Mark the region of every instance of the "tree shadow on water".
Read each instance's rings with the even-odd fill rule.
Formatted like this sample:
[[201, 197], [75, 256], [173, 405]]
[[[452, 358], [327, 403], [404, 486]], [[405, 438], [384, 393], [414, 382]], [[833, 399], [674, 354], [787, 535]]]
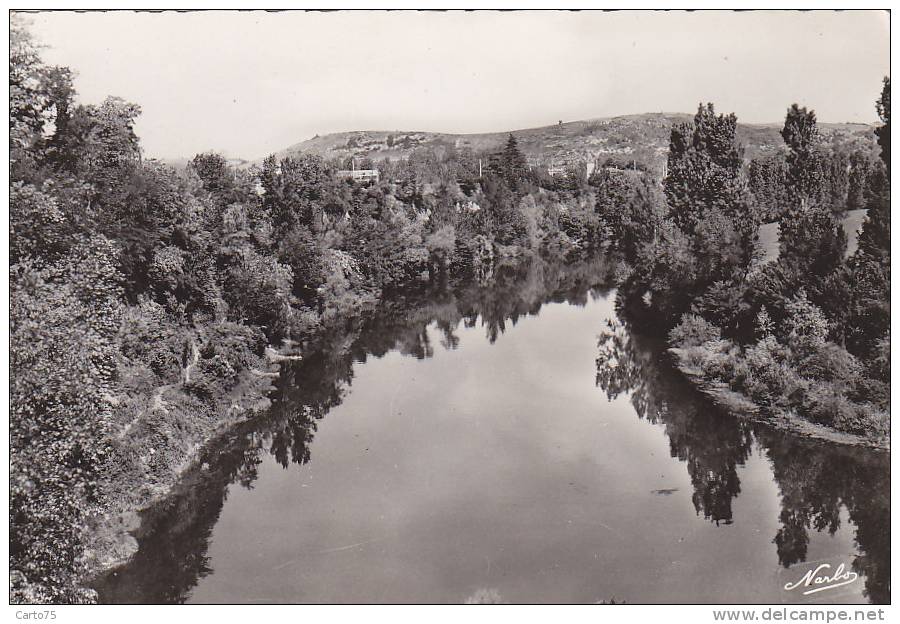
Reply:
[[806, 562], [811, 530], [833, 535], [840, 529], [842, 509], [855, 529], [856, 552], [852, 561], [853, 570], [864, 577], [864, 595], [874, 604], [890, 603], [890, 542], [889, 455], [882, 452], [807, 439], [748, 422], [723, 412], [687, 384], [672, 366], [661, 340], [641, 335], [619, 321], [610, 320], [599, 338], [596, 381], [611, 400], [626, 394], [638, 417], [663, 427], [669, 441], [671, 456], [684, 461], [694, 489], [692, 499], [696, 512], [716, 524], [734, 522], [732, 503], [741, 492], [737, 467], [743, 465], [757, 443], [768, 460], [781, 497], [780, 526], [773, 540], [780, 565], [786, 568]]

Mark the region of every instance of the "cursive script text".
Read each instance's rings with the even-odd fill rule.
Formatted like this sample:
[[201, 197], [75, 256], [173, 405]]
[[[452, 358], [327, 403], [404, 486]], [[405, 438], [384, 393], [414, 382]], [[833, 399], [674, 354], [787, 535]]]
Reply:
[[801, 579], [794, 583], [786, 583], [783, 588], [787, 591], [791, 591], [803, 588], [802, 595], [808, 595], [849, 584], [857, 580], [858, 574], [854, 571], [845, 569], [843, 562], [830, 574], [831, 564], [824, 563], [815, 568], [808, 571]]

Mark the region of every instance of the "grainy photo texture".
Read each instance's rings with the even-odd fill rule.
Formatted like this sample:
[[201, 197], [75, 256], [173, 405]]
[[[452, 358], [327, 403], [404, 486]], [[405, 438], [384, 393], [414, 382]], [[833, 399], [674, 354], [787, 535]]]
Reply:
[[258, 12], [13, 11], [9, 18], [10, 602], [15, 603], [436, 603], [745, 604], [890, 603], [890, 16], [886, 11]]

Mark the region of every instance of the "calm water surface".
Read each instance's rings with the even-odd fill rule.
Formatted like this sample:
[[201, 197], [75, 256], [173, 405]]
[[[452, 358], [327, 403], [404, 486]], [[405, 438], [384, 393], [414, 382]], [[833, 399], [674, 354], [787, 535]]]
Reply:
[[[103, 602], [282, 603], [461, 602], [477, 594], [508, 602], [592, 602], [613, 599], [631, 602], [888, 602], [890, 598], [889, 474], [888, 455], [803, 440], [750, 425], [713, 408], [681, 382], [656, 344], [618, 323], [608, 267], [600, 263], [562, 268], [540, 264], [502, 271], [489, 286], [466, 285], [399, 299], [361, 328], [335, 335], [284, 373], [272, 410], [207, 451], [204, 465], [190, 474], [170, 501], [145, 514], [135, 561], [98, 583]], [[843, 586], [809, 595], [783, 589], [823, 563], [852, 570], [860, 578]]]

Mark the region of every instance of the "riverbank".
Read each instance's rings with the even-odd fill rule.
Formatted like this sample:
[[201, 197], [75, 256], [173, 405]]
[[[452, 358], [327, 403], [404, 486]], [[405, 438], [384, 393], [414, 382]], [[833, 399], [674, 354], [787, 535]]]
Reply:
[[140, 527], [140, 514], [165, 500], [184, 476], [197, 466], [205, 449], [232, 430], [267, 409], [271, 403], [268, 395], [279, 374], [281, 362], [296, 357], [283, 355], [267, 346], [264, 367], [241, 370], [235, 390], [224, 397], [193, 397], [183, 383], [158, 388], [149, 395], [129, 397], [124, 401], [147, 402], [134, 419], [113, 440], [120, 448], [144, 449], [134, 461], [134, 468], [122, 473], [110, 481], [103, 508], [98, 510], [87, 532], [87, 539], [81, 563], [83, 586], [89, 586], [92, 580], [128, 562], [137, 551], [137, 542], [132, 533]]
[[[111, 510], [101, 516], [91, 530], [91, 538], [86, 546], [84, 583], [88, 584], [134, 559], [138, 546], [135, 535], [144, 531], [145, 511], [157, 519], [151, 522], [169, 522], [168, 516], [177, 516], [191, 505], [178, 512], [169, 500], [178, 493], [185, 481], [218, 479], [227, 484], [228, 474], [218, 475], [202, 468], [224, 439], [271, 405], [268, 396], [276, 383], [285, 357], [292, 361], [297, 355], [286, 355], [271, 347], [266, 347], [256, 366], [243, 372], [233, 391], [203, 407], [181, 382], [141, 395], [142, 408], [127, 431], [141, 441], [140, 462], [153, 469], [116, 480]], [[502, 316], [513, 317], [532, 308], [551, 281], [561, 293], [572, 289], [571, 285], [585, 281], [595, 270], [581, 272], [576, 265], [566, 266], [561, 276], [546, 270], [540, 260], [524, 274], [511, 279], [503, 273], [520, 271], [527, 263], [521, 261], [508, 265], [499, 265], [487, 283], [473, 282], [467, 287], [493, 303], [483, 305], [484, 312], [509, 309]], [[887, 444], [833, 431], [787, 413], [768, 413], [725, 385], [705, 382], [698, 371], [679, 361], [676, 367], [696, 388], [731, 413], [799, 436], [886, 450]], [[448, 324], [459, 321], [461, 309], [451, 313], [442, 308], [435, 310], [433, 300], [426, 303], [416, 301], [435, 288], [419, 284], [389, 297], [360, 316], [347, 315], [338, 328], [320, 328], [308, 341], [318, 349], [335, 354], [346, 347], [369, 317], [375, 317], [385, 308], [408, 320], [421, 306], [427, 319], [445, 317]], [[306, 381], [296, 377], [297, 370], [289, 360], [283, 367], [297, 379], [284, 378], [283, 385]], [[611, 283], [618, 264], [607, 265]], [[678, 360], [681, 351], [673, 348], [670, 352]], [[418, 339], [411, 336], [407, 343], [412, 344]]]
[[672, 356], [675, 367], [697, 390], [709, 398], [715, 404], [733, 414], [750, 421], [765, 424], [801, 437], [823, 440], [850, 446], [861, 446], [886, 452], [890, 451], [890, 437], [860, 435], [846, 432], [842, 432], [830, 427], [812, 422], [798, 415], [792, 411], [759, 405], [742, 393], [734, 390], [727, 383], [707, 379], [699, 368], [690, 364], [685, 349], [672, 347], [667, 352]]
[[546, 260], [528, 255], [495, 264], [488, 278], [453, 277], [449, 284], [414, 283], [382, 296], [379, 303], [360, 310], [347, 311], [312, 330], [302, 345], [293, 344], [279, 350], [269, 345], [263, 349], [265, 356], [252, 363], [251, 369], [242, 372], [234, 390], [217, 400], [215, 395], [199, 397], [184, 383], [185, 377], [197, 378], [197, 373], [183, 373], [181, 382], [151, 391], [144, 389], [118, 407], [121, 412], [134, 414], [121, 432], [122, 446], [135, 447], [128, 453], [119, 448], [119, 454], [134, 458], [141, 469], [125, 471], [108, 484], [108, 506], [92, 525], [84, 559], [83, 583], [88, 585], [132, 560], [138, 550], [135, 535], [147, 530], [141, 526], [149, 517], [151, 526], [169, 513], [184, 483], [210, 479], [217, 475], [201, 469], [201, 464], [213, 463], [210, 455], [242, 425], [264, 414], [273, 401], [280, 404], [279, 393], [296, 386], [316, 385], [304, 375], [304, 359], [326, 353], [325, 358], [337, 357], [356, 341], [364, 327], [386, 315], [419, 318], [444, 318], [460, 322], [461, 315], [454, 305], [435, 307], [435, 301], [488, 300], [483, 313], [489, 317], [497, 310], [511, 307], [524, 314], [543, 301], [539, 296], [547, 287], [566, 292], [576, 287], [584, 290], [594, 275], [609, 272], [603, 258], [581, 263], [548, 264]]
[[[558, 270], [503, 271], [487, 285], [468, 280], [392, 294], [358, 327], [338, 330], [305, 350], [301, 361], [285, 365], [268, 410], [205, 448], [198, 463], [159, 506], [142, 514], [135, 558], [94, 585], [103, 604], [179, 604], [229, 602], [462, 602], [480, 587], [495, 587], [506, 601], [591, 602], [613, 596], [630, 601], [675, 601], [696, 585], [690, 574], [650, 589], [639, 580], [677, 559], [707, 574], [705, 600], [783, 600], [773, 559], [786, 566], [842, 552], [859, 566], [858, 598], [885, 601], [887, 537], [887, 455], [866, 449], [818, 442], [752, 424], [715, 409], [670, 366], [658, 339], [622, 327], [619, 348], [598, 350], [597, 337], [606, 319], [619, 318], [611, 279], [568, 265]], [[729, 581], [722, 552], [751, 553], [746, 574], [763, 581], [745, 587]], [[604, 544], [603, 557], [628, 562], [632, 575], [597, 565], [597, 543]], [[546, 573], [531, 565], [538, 558], [563, 562]], [[488, 560], [494, 565], [472, 576], [472, 563]], [[834, 534], [827, 529], [837, 513], [842, 520]], [[589, 587], [576, 582], [593, 574]]]

